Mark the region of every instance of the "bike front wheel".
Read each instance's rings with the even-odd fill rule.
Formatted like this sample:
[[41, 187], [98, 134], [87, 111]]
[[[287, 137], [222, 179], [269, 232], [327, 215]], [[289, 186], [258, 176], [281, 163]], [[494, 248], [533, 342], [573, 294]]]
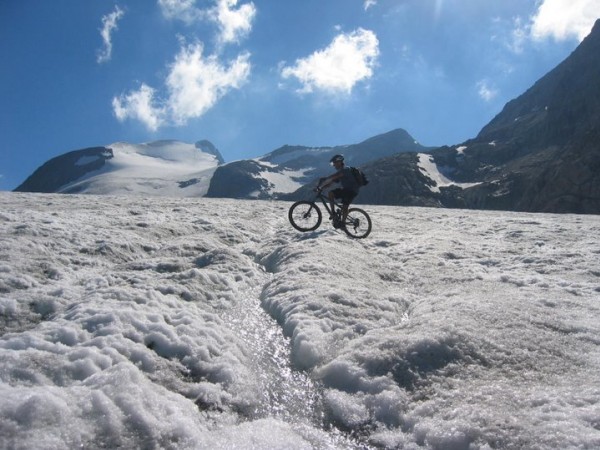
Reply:
[[368, 214], [363, 210], [359, 208], [350, 208], [343, 229], [350, 237], [357, 238], [366, 238], [370, 234], [372, 227], [372, 223]]
[[290, 207], [288, 215], [289, 220], [292, 226], [296, 229], [303, 232], [312, 231], [318, 228], [322, 221], [322, 214], [316, 203], [309, 201], [297, 201]]

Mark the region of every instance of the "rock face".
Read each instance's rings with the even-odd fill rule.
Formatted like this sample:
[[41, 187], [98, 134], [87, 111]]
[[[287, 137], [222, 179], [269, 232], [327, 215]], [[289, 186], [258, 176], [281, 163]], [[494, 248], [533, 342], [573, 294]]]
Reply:
[[[489, 123], [472, 142], [466, 143], [468, 148], [464, 153], [472, 159], [480, 160], [477, 169], [482, 173], [483, 184], [465, 191], [465, 199], [468, 207], [496, 208], [528, 211], [600, 213], [600, 21], [597, 21], [592, 32], [568, 58], [521, 96], [507, 104], [502, 112]], [[496, 145], [489, 146], [490, 141]]]
[[366, 165], [363, 169], [368, 175], [370, 181], [368, 185], [362, 188], [357, 201], [372, 204], [385, 204], [409, 206], [419, 206], [436, 207], [440, 206], [439, 195], [431, 189], [432, 182], [419, 168], [419, 159], [417, 154], [409, 153], [394, 156]]
[[410, 160], [408, 155], [375, 162], [364, 168], [372, 173], [373, 183], [366, 188], [357, 200], [368, 203], [452, 207], [540, 212], [600, 213], [600, 21], [597, 21], [591, 33], [569, 57], [522, 95], [508, 103], [500, 114], [481, 130], [477, 137], [457, 146], [437, 148], [431, 152], [436, 165], [455, 185], [440, 186], [432, 185], [440, 192], [424, 192], [420, 183], [418, 160]]
[[93, 147], [70, 152], [48, 161], [40, 167], [19, 186], [14, 190], [22, 192], [38, 192], [49, 193], [58, 192], [62, 187], [71, 183], [84, 176], [88, 173], [100, 170], [105, 164], [107, 160], [113, 158], [113, 154], [112, 149], [104, 147]]
[[208, 192], [206, 197], [233, 198], [247, 198], [266, 199], [270, 197], [269, 186], [268, 181], [260, 175], [270, 168], [262, 166], [259, 162], [251, 160], [243, 160], [220, 166], [215, 172], [211, 180]]

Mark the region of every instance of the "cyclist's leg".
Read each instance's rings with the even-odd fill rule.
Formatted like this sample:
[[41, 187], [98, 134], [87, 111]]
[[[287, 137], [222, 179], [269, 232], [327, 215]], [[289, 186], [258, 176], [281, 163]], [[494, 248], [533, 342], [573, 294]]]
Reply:
[[357, 194], [356, 192], [345, 189], [341, 190], [343, 191], [341, 196], [342, 200], [342, 223], [345, 224], [348, 214], [349, 207], [351, 203], [356, 196]]
[[331, 190], [328, 194], [328, 197], [330, 201], [331, 212], [332, 216], [331, 218], [332, 220], [335, 215], [335, 200], [336, 198], [340, 198], [342, 193], [342, 189], [340, 188], [339, 188]]
[[348, 203], [344, 202], [342, 204], [341, 211], [340, 226], [343, 227], [345, 226], [346, 220], [348, 215], [349, 205]]

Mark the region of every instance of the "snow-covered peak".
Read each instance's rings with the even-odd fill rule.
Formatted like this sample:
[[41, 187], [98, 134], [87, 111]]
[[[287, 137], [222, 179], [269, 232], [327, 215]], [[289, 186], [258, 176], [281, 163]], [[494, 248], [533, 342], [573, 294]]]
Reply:
[[166, 162], [176, 164], [187, 165], [188, 167], [203, 168], [214, 165], [216, 160], [216, 156], [202, 151], [193, 144], [172, 140], [164, 140], [138, 144], [132, 144], [123, 142], [119, 142], [106, 146], [112, 149], [115, 158], [119, 156], [133, 158], [132, 160], [139, 164], [153, 166]]
[[[171, 140], [164, 140], [147, 143], [137, 144], [118, 142], [106, 146], [108, 152], [112, 152], [112, 157], [107, 158], [103, 166], [62, 187], [59, 192], [75, 192], [89, 194], [114, 194], [193, 197], [205, 195], [213, 172], [220, 163], [218, 155], [204, 152], [194, 144]], [[80, 165], [89, 161], [89, 157], [83, 155], [75, 164]]]

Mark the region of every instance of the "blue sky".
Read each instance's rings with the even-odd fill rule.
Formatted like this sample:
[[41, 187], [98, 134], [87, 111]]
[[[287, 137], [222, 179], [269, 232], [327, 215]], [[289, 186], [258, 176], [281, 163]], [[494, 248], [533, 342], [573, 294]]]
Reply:
[[228, 161], [260, 156], [288, 143], [317, 146], [351, 144], [396, 128], [404, 128], [423, 145], [453, 145], [475, 136], [502, 108], [570, 54], [589, 32], [600, 11], [600, 0], [114, 0], [3, 0], [0, 4], [0, 190], [12, 190], [49, 158], [72, 150], [122, 141], [137, 143], [161, 139], [175, 139], [190, 142], [209, 138]]

